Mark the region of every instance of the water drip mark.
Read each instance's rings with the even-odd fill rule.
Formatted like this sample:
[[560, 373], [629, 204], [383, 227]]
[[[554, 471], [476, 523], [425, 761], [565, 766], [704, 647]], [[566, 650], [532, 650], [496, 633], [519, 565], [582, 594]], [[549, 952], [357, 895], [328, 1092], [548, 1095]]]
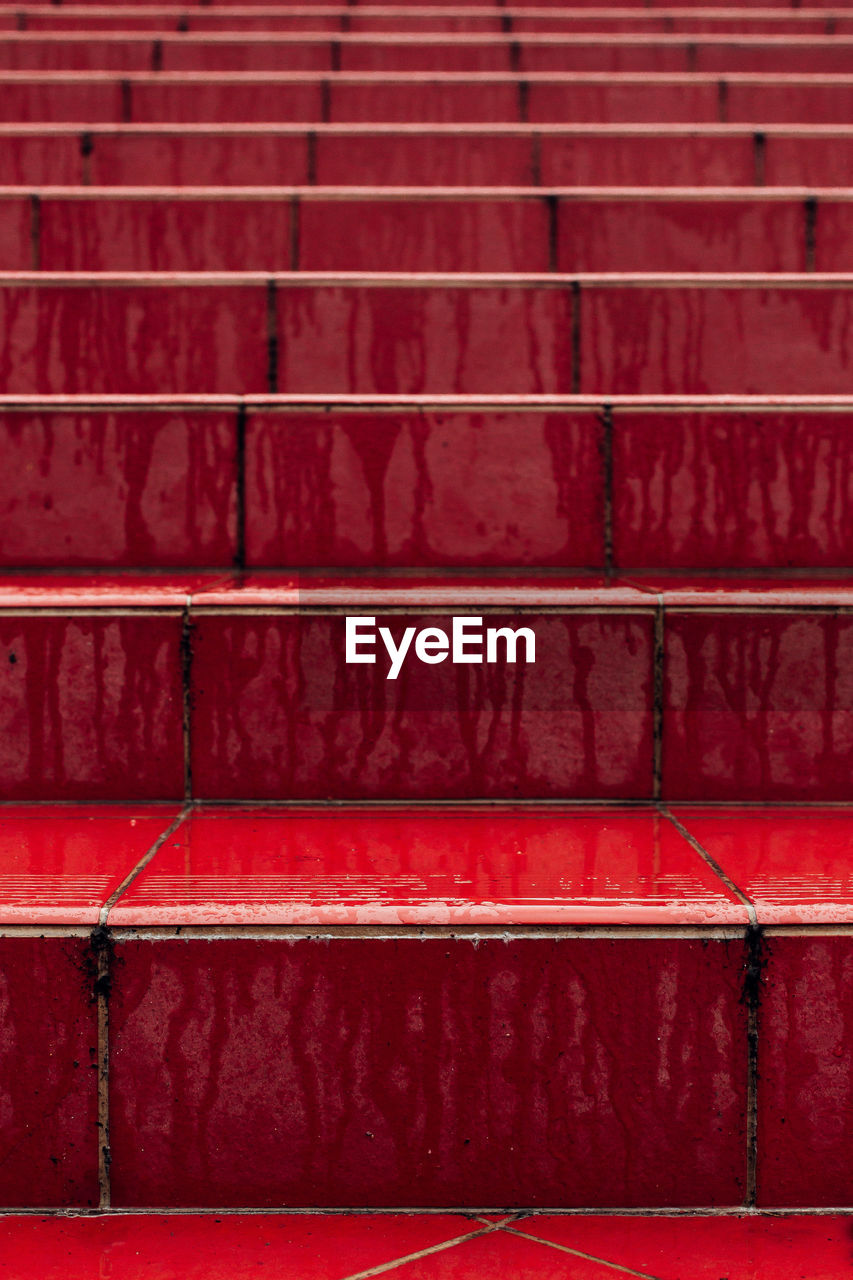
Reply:
[[277, 288], [275, 278], [269, 278], [267, 285], [267, 389], [272, 394], [276, 394], [278, 389], [278, 344], [277, 321]]
[[332, 40], [330, 43], [330, 68], [332, 72], [339, 72], [341, 69], [341, 46], [339, 40]]
[[300, 242], [301, 220], [301, 207], [298, 193], [294, 192], [290, 198], [290, 271], [296, 271], [300, 270]]
[[816, 253], [816, 242], [818, 207], [817, 197], [811, 196], [806, 199], [804, 203], [805, 227], [805, 271], [810, 272], [815, 271]]
[[193, 655], [192, 634], [195, 627], [190, 618], [189, 603], [183, 611], [180, 647], [180, 654], [182, 678], [182, 718], [184, 757], [184, 795], [188, 802], [192, 796], [191, 724], [192, 706], [193, 702], [191, 680]]
[[521, 123], [529, 123], [529, 83], [523, 79], [519, 79], [518, 84], [519, 106], [519, 118]]
[[542, 182], [541, 169], [541, 136], [538, 132], [531, 135], [531, 156], [530, 160], [531, 172], [531, 184], [535, 186], [541, 186]]
[[555, 273], [558, 269], [559, 257], [559, 246], [558, 242], [559, 230], [559, 200], [555, 194], [550, 194], [545, 197], [548, 221], [548, 270]]
[[665, 643], [665, 611], [662, 597], [659, 597], [654, 620], [653, 663], [653, 726], [652, 794], [655, 801], [660, 799], [662, 791], [663, 735], [664, 707]]
[[34, 193], [29, 196], [30, 215], [31, 268], [37, 271], [41, 269], [41, 198]]
[[755, 186], [764, 186], [766, 181], [766, 133], [757, 130], [753, 135], [754, 179]]
[[612, 575], [614, 567], [613, 538], [613, 419], [612, 406], [605, 404], [599, 416], [601, 431], [599, 439], [599, 446], [601, 462], [603, 502], [603, 561], [605, 574], [608, 578]]
[[759, 1075], [759, 1031], [761, 992], [764, 970], [767, 964], [766, 947], [762, 926], [756, 922], [750, 924], [747, 933], [747, 950], [741, 1000], [747, 1008], [747, 1171], [746, 1206], [753, 1209], [757, 1202], [757, 1141], [758, 1137], [757, 1102]]
[[152, 43], [151, 58], [151, 72], [161, 72], [163, 68], [163, 47], [162, 40], [158, 39]]
[[130, 123], [132, 120], [132, 93], [131, 84], [128, 79], [122, 79], [120, 82], [121, 106], [120, 111], [122, 123]]
[[321, 95], [321, 107], [320, 114], [322, 123], [330, 123], [331, 119], [331, 87], [329, 81], [324, 79], [321, 83], [320, 87]]
[[581, 381], [581, 289], [580, 282], [576, 280], [571, 283], [571, 394], [579, 394]]
[[720, 80], [718, 83], [718, 118], [720, 123], [728, 123], [729, 107], [728, 103], [729, 91], [729, 87], [726, 80]]
[[246, 432], [247, 413], [245, 404], [241, 404], [237, 411], [235, 434], [235, 491], [236, 513], [235, 548], [234, 565], [239, 570], [244, 570], [246, 565]]
[[316, 185], [317, 181], [317, 138], [315, 130], [309, 130], [306, 139], [306, 181], [308, 185]]

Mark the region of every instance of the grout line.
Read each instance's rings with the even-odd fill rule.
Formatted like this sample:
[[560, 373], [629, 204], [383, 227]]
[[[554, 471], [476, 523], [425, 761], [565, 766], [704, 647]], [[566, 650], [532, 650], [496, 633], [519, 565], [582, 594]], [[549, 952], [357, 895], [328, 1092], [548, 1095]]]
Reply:
[[581, 285], [579, 279], [571, 280], [571, 394], [580, 394], [581, 372]]
[[315, 129], [308, 129], [306, 136], [306, 185], [316, 185], [317, 181], [317, 134]]
[[815, 271], [816, 251], [816, 239], [818, 208], [818, 202], [816, 196], [809, 196], [804, 203], [805, 230], [804, 271], [811, 272]]
[[588, 1253], [538, 1237], [520, 1229], [511, 1226], [505, 1229], [510, 1233], [559, 1251], [597, 1264], [608, 1268], [618, 1273], [638, 1277], [642, 1280], [660, 1280], [660, 1278], [649, 1273], [639, 1271]]
[[514, 1218], [510, 1217], [500, 1222], [486, 1226], [479, 1230], [468, 1233], [431, 1247], [402, 1256], [393, 1261], [346, 1276], [343, 1280], [363, 1280], [392, 1271], [405, 1264], [446, 1251], [456, 1246], [486, 1235], [495, 1233]]
[[612, 407], [608, 404], [604, 404], [599, 419], [602, 429], [599, 443], [602, 473], [603, 491], [603, 563], [606, 578], [611, 578], [614, 570], [613, 527], [613, 418]]
[[530, 166], [531, 172], [530, 174], [531, 186], [538, 187], [542, 185], [541, 164], [541, 135], [538, 131], [531, 134], [530, 141]]
[[191, 752], [192, 704], [192, 694], [191, 677], [193, 653], [192, 644], [192, 633], [195, 625], [191, 616], [191, 597], [188, 597], [183, 613], [180, 643], [180, 653], [182, 676], [182, 729], [184, 760], [184, 796], [186, 803], [192, 800], [192, 756]]
[[31, 268], [36, 271], [41, 270], [41, 197], [36, 193], [31, 193], [29, 198], [30, 218]]
[[100, 925], [90, 935], [90, 945], [96, 958], [96, 977], [94, 990], [97, 1010], [97, 1111], [99, 1208], [107, 1210], [111, 1205], [110, 1163], [111, 1165], [109, 1106], [109, 1003], [112, 953], [113, 945], [105, 928]]
[[301, 204], [298, 192], [294, 192], [290, 198], [290, 270], [296, 273], [300, 268], [300, 260]]
[[156, 39], [152, 42], [151, 53], [151, 66], [150, 68], [153, 73], [160, 73], [163, 69], [163, 43], [161, 39]]
[[331, 86], [329, 80], [324, 78], [321, 82], [320, 89], [321, 97], [320, 123], [327, 124], [331, 122]]
[[529, 123], [529, 94], [530, 86], [528, 81], [522, 77], [517, 80], [518, 96], [519, 122], [523, 124]]
[[98, 928], [104, 930], [108, 928], [109, 922], [109, 914], [113, 907], [143, 870], [148, 866], [170, 836], [178, 829], [193, 810], [192, 804], [185, 804], [170, 824], [162, 833], [109, 897], [100, 912], [98, 924]]
[[269, 277], [267, 282], [267, 391], [271, 394], [276, 394], [278, 390], [278, 343], [277, 320], [277, 285], [275, 277]]
[[738, 899], [745, 907], [748, 915], [749, 927], [753, 929], [759, 929], [759, 924], [755, 907], [752, 901], [727, 874], [683, 823], [672, 814], [666, 804], [658, 804], [658, 811], [675, 827], [678, 832], [711, 869], [717, 877]]
[[235, 426], [235, 495], [236, 511], [235, 548], [234, 565], [239, 570], [244, 570], [246, 563], [246, 433], [247, 411], [245, 403], [241, 403], [238, 407]]
[[546, 207], [548, 228], [547, 232], [548, 242], [548, 270], [556, 273], [559, 269], [559, 197], [552, 193], [544, 196]]
[[766, 182], [766, 149], [767, 141], [766, 134], [762, 131], [756, 131], [753, 136], [754, 176], [755, 186], [764, 187]]
[[665, 605], [663, 596], [658, 594], [654, 620], [653, 661], [653, 725], [652, 794], [655, 801], [660, 800], [662, 789], [664, 698], [665, 636]]
[[729, 89], [727, 79], [720, 79], [718, 82], [718, 121], [723, 124], [728, 123], [728, 97]]
[[88, 186], [91, 182], [91, 171], [90, 158], [94, 149], [94, 137], [91, 131], [86, 130], [81, 133], [79, 139], [81, 162], [81, 186]]
[[126, 124], [131, 122], [133, 117], [132, 104], [132, 91], [131, 80], [123, 77], [120, 81], [120, 88], [121, 104], [120, 113], [121, 123]]

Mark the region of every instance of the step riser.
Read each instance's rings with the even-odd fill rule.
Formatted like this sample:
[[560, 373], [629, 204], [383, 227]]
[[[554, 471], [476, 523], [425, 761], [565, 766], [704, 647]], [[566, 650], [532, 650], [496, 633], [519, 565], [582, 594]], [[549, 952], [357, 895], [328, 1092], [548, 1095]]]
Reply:
[[801, 198], [768, 200], [619, 198], [495, 197], [322, 198], [285, 192], [269, 198], [183, 198], [167, 195], [149, 197], [18, 195], [0, 198], [0, 271], [105, 271], [315, 271], [508, 272], [685, 271], [701, 260], [704, 271], [792, 272], [853, 269], [853, 202]]
[[669, 37], [633, 43], [629, 37], [573, 37], [572, 43], [560, 43], [560, 35], [478, 41], [476, 37], [462, 37], [452, 42], [428, 34], [396, 42], [392, 36], [321, 38], [262, 38], [241, 43], [240, 38], [211, 42], [184, 36], [110, 38], [87, 32], [84, 38], [14, 33], [0, 44], [0, 70], [14, 71], [220, 72], [224, 71], [297, 72], [524, 72], [709, 73], [849, 74], [853, 50], [845, 37], [835, 36], [777, 43], [737, 43], [735, 38], [717, 43]]
[[[744, 285], [583, 281], [476, 283], [422, 283], [325, 284], [287, 280], [203, 284], [152, 276], [149, 283], [38, 280], [0, 280], [0, 318], [8, 340], [4, 390], [9, 394], [146, 393], [155, 385], [160, 393], [426, 394], [622, 394], [845, 395], [850, 389], [845, 357], [853, 324], [853, 291], [847, 283], [768, 282]], [[37, 332], [56, 335], [49, 347], [35, 342]]]
[[[2, 782], [5, 799], [170, 799], [191, 792], [204, 799], [586, 798], [843, 801], [849, 796], [853, 621], [847, 612], [667, 610], [656, 645], [654, 610], [613, 606], [600, 612], [548, 613], [520, 610], [510, 615], [479, 609], [483, 627], [529, 627], [536, 637], [536, 661], [507, 664], [501, 646], [496, 663], [427, 665], [410, 653], [397, 680], [387, 679], [389, 663], [377, 633], [375, 665], [346, 663], [344, 613], [193, 612], [187, 637], [179, 614], [113, 616], [30, 614], [2, 615]], [[376, 627], [387, 626], [398, 644], [405, 627], [453, 629], [447, 611], [385, 615], [375, 608]]]
[[[568, 408], [550, 413], [420, 409], [403, 406], [373, 414], [320, 406], [313, 412], [212, 411], [6, 412], [0, 437], [0, 563], [10, 566], [228, 566], [240, 562], [248, 567], [509, 566], [643, 569], [652, 565], [676, 569], [848, 567], [853, 524], [852, 459], [848, 413], [788, 410], [650, 412]], [[803, 483], [802, 456], [821, 458], [822, 485]], [[609, 455], [612, 475], [601, 467]]]
[[528, 123], [724, 123], [849, 124], [853, 113], [853, 81], [848, 77], [814, 83], [781, 77], [758, 83], [734, 78], [697, 80], [687, 76], [658, 81], [648, 77], [620, 80], [612, 74], [591, 82], [570, 78], [539, 81], [505, 77], [473, 81], [410, 80], [403, 74], [396, 82], [378, 75], [375, 83], [358, 79], [272, 79], [259, 83], [256, 77], [229, 83], [205, 77], [198, 82], [152, 78], [102, 79], [27, 76], [6, 82], [0, 106], [0, 120], [12, 123], [62, 122], [119, 123], [259, 122], [361, 123], [379, 121], [417, 123], [489, 122]]

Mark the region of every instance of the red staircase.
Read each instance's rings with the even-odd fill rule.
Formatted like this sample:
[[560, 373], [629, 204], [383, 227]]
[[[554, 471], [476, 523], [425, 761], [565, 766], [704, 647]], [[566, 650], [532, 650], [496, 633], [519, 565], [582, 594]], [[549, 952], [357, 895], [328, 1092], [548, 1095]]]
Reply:
[[662, 1280], [848, 1275], [853, 1197], [853, 580], [853, 10], [840, 7], [429, 5], [146, 5], [0, 5], [0, 1276], [223, 1277], [639, 1277]]

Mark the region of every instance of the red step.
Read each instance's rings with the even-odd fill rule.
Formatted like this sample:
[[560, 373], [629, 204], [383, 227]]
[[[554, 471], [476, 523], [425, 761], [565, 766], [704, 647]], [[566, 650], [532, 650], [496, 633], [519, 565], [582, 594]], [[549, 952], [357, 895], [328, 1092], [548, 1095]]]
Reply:
[[570, 123], [706, 123], [849, 124], [853, 100], [853, 76], [834, 75], [712, 74], [578, 72], [569, 74], [529, 72], [522, 76], [497, 72], [415, 72], [381, 73], [336, 72], [326, 75], [308, 72], [129, 73], [67, 72], [6, 72], [0, 120], [11, 123], [59, 122], [96, 123], [217, 122], [223, 115], [233, 122], [394, 122], [425, 123], [476, 122], [485, 117], [493, 122]]
[[[853, 509], [848, 489], [850, 400], [617, 400], [507, 398], [428, 400], [392, 396], [385, 401], [209, 398], [60, 399], [0, 402], [0, 521], [3, 531], [0, 561], [7, 567], [128, 566], [386, 567], [497, 566], [703, 570], [849, 567]], [[822, 458], [823, 483], [809, 485], [802, 458]]]

